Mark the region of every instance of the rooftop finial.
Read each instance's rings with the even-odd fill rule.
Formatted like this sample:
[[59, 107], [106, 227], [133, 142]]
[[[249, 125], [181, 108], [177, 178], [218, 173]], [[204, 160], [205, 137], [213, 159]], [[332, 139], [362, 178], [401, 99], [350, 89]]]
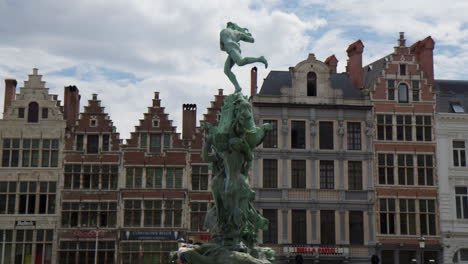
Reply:
[[399, 38], [398, 43], [400, 47], [405, 47], [406, 38], [405, 40], [404, 36], [404, 32], [399, 32]]
[[33, 68], [33, 75], [38, 75], [38, 68]]

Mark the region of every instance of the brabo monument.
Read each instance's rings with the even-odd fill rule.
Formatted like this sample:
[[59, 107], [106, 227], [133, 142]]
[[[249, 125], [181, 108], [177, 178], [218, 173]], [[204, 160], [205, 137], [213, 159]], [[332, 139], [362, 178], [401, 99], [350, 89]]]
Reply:
[[221, 112], [219, 126], [215, 127], [209, 123], [202, 123], [205, 130], [205, 142], [203, 148], [203, 159], [211, 164], [213, 176], [211, 188], [215, 203], [206, 216], [205, 224], [214, 238], [208, 243], [190, 248], [180, 249], [172, 255], [172, 263], [205, 264], [268, 264], [274, 261], [274, 251], [269, 248], [264, 248], [257, 245], [258, 230], [267, 228], [269, 222], [253, 206], [255, 193], [249, 184], [248, 175], [252, 164], [254, 148], [262, 142], [267, 131], [271, 129], [271, 125], [267, 124], [257, 127], [254, 122], [251, 107], [246, 96], [242, 95], [242, 89], [231, 70], [234, 65], [241, 66], [257, 62], [262, 63], [267, 67], [267, 61], [263, 56], [257, 57], [242, 57], [239, 41], [254, 43], [254, 38], [247, 28], [240, 27], [230, 21], [220, 33], [220, 48], [228, 54], [224, 67], [224, 71], [234, 86], [235, 92], [226, 97]]

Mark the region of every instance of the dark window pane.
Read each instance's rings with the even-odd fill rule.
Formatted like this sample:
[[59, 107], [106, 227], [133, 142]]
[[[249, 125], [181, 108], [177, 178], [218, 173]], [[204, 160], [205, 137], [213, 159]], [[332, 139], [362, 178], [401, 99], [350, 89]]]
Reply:
[[88, 135], [87, 138], [87, 153], [98, 153], [99, 149], [99, 135]]
[[295, 244], [306, 244], [307, 242], [307, 231], [306, 214], [306, 210], [292, 210], [292, 243]]
[[321, 210], [320, 213], [320, 223], [321, 244], [326, 245], [334, 245], [335, 243], [335, 211], [331, 210]]
[[307, 75], [307, 96], [316, 96], [317, 94], [317, 77], [316, 73], [312, 72], [309, 72]]
[[305, 121], [291, 121], [291, 147], [293, 148], [297, 148], [304, 149], [306, 140], [305, 139]]
[[28, 122], [33, 123], [38, 122], [39, 116], [39, 105], [35, 102], [31, 102], [28, 107]]
[[264, 137], [263, 146], [265, 148], [277, 148], [278, 141], [277, 120], [264, 120], [263, 123], [270, 123], [272, 126], [272, 130], [266, 132], [265, 139]]

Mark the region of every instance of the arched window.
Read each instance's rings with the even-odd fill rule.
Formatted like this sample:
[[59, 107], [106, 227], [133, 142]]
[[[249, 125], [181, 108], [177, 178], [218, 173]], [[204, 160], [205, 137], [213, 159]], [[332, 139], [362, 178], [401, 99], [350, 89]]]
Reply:
[[317, 77], [315, 72], [309, 72], [307, 75], [307, 96], [317, 96]]
[[28, 122], [33, 123], [38, 122], [39, 112], [39, 107], [37, 103], [35, 102], [31, 102], [28, 107]]
[[408, 101], [408, 86], [406, 84], [402, 83], [400, 83], [398, 89], [398, 98], [400, 103], [407, 103]]

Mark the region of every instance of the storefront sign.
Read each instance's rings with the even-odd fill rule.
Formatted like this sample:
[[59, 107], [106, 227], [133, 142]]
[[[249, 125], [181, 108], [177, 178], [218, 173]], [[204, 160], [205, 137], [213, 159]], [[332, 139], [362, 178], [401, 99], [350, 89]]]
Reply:
[[182, 233], [177, 231], [123, 231], [120, 237], [124, 240], [177, 240], [181, 238], [182, 238]]
[[36, 225], [36, 221], [16, 221], [15, 225], [18, 226], [34, 226]]
[[72, 234], [72, 236], [79, 238], [94, 238], [98, 237], [99, 238], [103, 238], [105, 234], [105, 232], [88, 232], [74, 231], [76, 232], [71, 232]]
[[211, 240], [212, 239], [212, 235], [201, 235], [200, 234], [199, 239], [204, 240]]
[[339, 255], [343, 254], [348, 253], [349, 249], [347, 248], [338, 248], [318, 247], [284, 247], [283, 250], [286, 253], [300, 253], [321, 254], [335, 254]]

